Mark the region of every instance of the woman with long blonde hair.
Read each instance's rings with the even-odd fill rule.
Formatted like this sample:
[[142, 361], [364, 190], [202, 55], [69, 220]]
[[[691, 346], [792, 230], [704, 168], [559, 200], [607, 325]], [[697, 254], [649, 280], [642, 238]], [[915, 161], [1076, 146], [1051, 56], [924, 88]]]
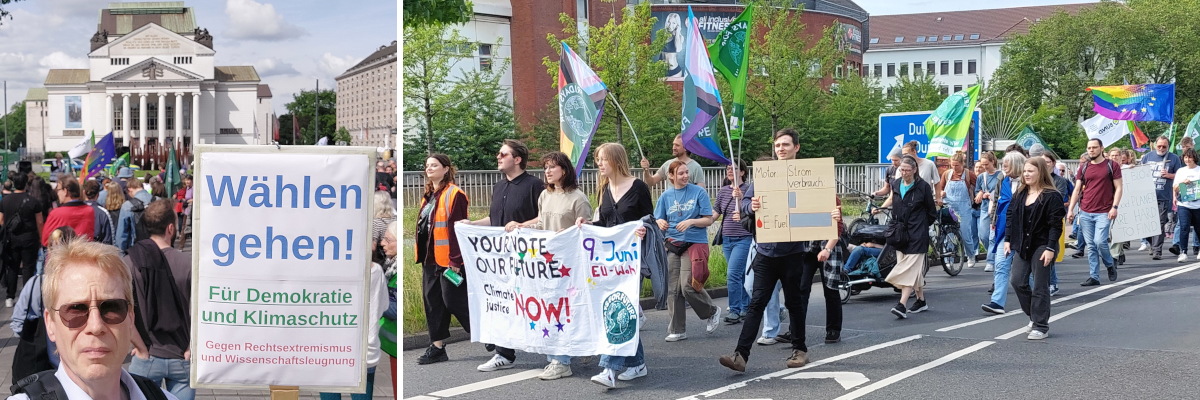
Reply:
[[[1051, 306], [1049, 282], [1051, 270], [1058, 248], [1058, 239], [1062, 232], [1062, 221], [1066, 213], [1062, 194], [1057, 191], [1051, 176], [1050, 167], [1042, 157], [1032, 157], [1023, 166], [1021, 188], [1013, 196], [1007, 221], [1007, 239], [1004, 243], [1003, 255], [1013, 260], [1010, 283], [1016, 294], [1023, 312], [1031, 318], [1030, 331], [1026, 339], [1039, 340], [1047, 337]], [[1032, 288], [1029, 283], [1031, 274], [1033, 278]]]

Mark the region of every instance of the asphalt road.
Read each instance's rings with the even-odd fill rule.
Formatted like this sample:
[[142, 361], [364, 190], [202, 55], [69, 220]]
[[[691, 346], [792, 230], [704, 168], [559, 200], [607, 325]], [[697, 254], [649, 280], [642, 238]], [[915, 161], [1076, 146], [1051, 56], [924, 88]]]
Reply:
[[[543, 382], [535, 377], [547, 363], [544, 356], [519, 352], [515, 368], [485, 374], [474, 368], [492, 357], [477, 342], [448, 345], [450, 361], [421, 367], [414, 362], [423, 350], [405, 352], [401, 361], [401, 398], [526, 399], [599, 398], [611, 396], [634, 399], [753, 399], [956, 398], [984, 399], [1057, 398], [1190, 398], [1200, 391], [1200, 314], [1193, 311], [1200, 294], [1200, 262], [1152, 261], [1147, 253], [1130, 250], [1118, 280], [1093, 287], [1078, 286], [1087, 276], [1087, 260], [1069, 259], [1057, 267], [1062, 290], [1053, 300], [1050, 337], [1042, 341], [1026, 341], [1024, 328], [1028, 322], [1011, 292], [1004, 316], [983, 313], [979, 307], [987, 301], [993, 274], [982, 272], [982, 265], [951, 278], [935, 267], [928, 274], [927, 297], [931, 310], [900, 321], [888, 312], [898, 297], [889, 289], [872, 289], [855, 296], [845, 306], [842, 342], [824, 345], [824, 306], [818, 287], [810, 304], [807, 329], [810, 364], [803, 368], [787, 369], [783, 360], [791, 354], [788, 345], [754, 346], [746, 373], [738, 373], [718, 365], [717, 356], [731, 353], [742, 325], [724, 325], [712, 335], [704, 335], [703, 323], [689, 313], [689, 340], [665, 343], [666, 311], [649, 311], [643, 335], [649, 375], [607, 391], [587, 379], [600, 371], [595, 361], [575, 361], [573, 377]], [[722, 298], [715, 301], [724, 308], [728, 299]]]

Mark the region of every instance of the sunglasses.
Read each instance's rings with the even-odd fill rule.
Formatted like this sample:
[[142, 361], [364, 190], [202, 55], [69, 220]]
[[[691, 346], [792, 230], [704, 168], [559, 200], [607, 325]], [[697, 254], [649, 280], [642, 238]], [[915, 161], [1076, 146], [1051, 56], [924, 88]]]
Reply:
[[497, 154], [497, 157], [502, 159], [503, 158], [511, 156], [511, 154], [501, 152]]
[[92, 308], [98, 308], [101, 318], [107, 325], [114, 325], [122, 323], [127, 317], [130, 305], [130, 301], [123, 299], [100, 300], [96, 306], [92, 306], [90, 302], [79, 302], [66, 304], [54, 310], [58, 312], [61, 320], [64, 325], [71, 329], [75, 329], [85, 326], [90, 317]]

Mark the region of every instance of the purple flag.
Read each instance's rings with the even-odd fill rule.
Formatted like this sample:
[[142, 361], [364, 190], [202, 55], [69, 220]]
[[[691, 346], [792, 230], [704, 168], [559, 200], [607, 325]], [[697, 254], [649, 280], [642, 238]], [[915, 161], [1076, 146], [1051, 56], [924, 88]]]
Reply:
[[682, 140], [685, 148], [693, 154], [727, 165], [731, 163], [713, 138], [715, 126], [710, 126], [710, 122], [721, 112], [721, 99], [716, 83], [713, 69], [704, 40], [699, 31], [696, 19], [689, 5], [689, 12], [685, 37], [684, 66], [685, 71], [682, 118]]

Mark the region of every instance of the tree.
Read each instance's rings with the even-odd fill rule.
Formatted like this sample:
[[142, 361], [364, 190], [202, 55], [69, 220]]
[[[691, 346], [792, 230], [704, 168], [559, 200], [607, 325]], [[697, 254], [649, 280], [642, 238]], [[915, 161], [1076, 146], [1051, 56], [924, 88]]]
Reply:
[[403, 23], [405, 27], [414, 27], [427, 25], [456, 24], [468, 22], [473, 14], [473, 5], [470, 1], [462, 0], [403, 0]]
[[348, 130], [344, 127], [339, 127], [335, 133], [331, 136], [331, 142], [337, 145], [349, 145], [353, 139], [350, 134]]
[[[496, 153], [502, 141], [516, 133], [516, 123], [512, 107], [507, 98], [507, 92], [499, 83], [503, 72], [470, 72], [456, 85], [471, 87], [474, 94], [471, 101], [457, 102], [437, 114], [433, 121], [434, 131], [438, 132], [433, 145], [440, 152], [450, 155], [455, 166], [460, 170], [494, 169], [496, 165]], [[413, 139], [409, 139], [404, 146], [406, 169], [420, 171], [428, 153]], [[532, 154], [529, 161], [537, 158]]]
[[[294, 97], [293, 101], [285, 105], [291, 117], [298, 118], [300, 127], [299, 142], [292, 144], [301, 145], [314, 145], [320, 136], [327, 136], [336, 131], [336, 93], [332, 90], [321, 90], [320, 92], [314, 91], [303, 91]], [[282, 131], [280, 136], [285, 136]]]
[[20, 147], [24, 147], [26, 138], [26, 107], [24, 102], [20, 102], [11, 106], [11, 111], [2, 117], [0, 117], [0, 140], [6, 141], [8, 145], [8, 150], [15, 150]]
[[[1, 6], [0, 9], [0, 24], [1, 26], [5, 17], [10, 19], [12, 18], [9, 11]], [[9, 5], [7, 4], [15, 3], [23, 0], [0, 0], [0, 6]]]
[[930, 111], [936, 109], [945, 98], [942, 94], [937, 83], [931, 74], [911, 78], [906, 74], [898, 79], [888, 99], [890, 103], [889, 108], [891, 112]]
[[748, 154], [754, 154], [765, 147], [764, 152], [769, 152], [770, 140], [759, 139], [772, 137], [773, 133], [785, 127], [797, 127], [803, 136], [818, 124], [820, 101], [827, 95], [824, 85], [844, 59], [844, 51], [837, 48], [834, 28], [827, 28], [813, 44], [804, 47], [797, 44], [814, 42], [812, 37], [804, 33], [805, 25], [801, 20], [802, 9], [791, 9], [792, 1], [770, 0], [756, 7], [754, 26], [755, 37], [750, 42], [750, 73], [747, 90], [746, 145]]
[[838, 80], [837, 84], [824, 99], [817, 125], [812, 135], [808, 135], [800, 151], [800, 157], [834, 157], [838, 163], [877, 163], [876, 146], [879, 114], [885, 110], [886, 104], [881, 89], [875, 80], [863, 77], [856, 73], [849, 73], [846, 77]]
[[[587, 28], [586, 37], [581, 38], [575, 20], [564, 13], [559, 16], [564, 27], [562, 39], [553, 34], [547, 35], [547, 44], [561, 53], [560, 39], [580, 55], [605, 83], [611, 96], [605, 105], [605, 111], [592, 143], [596, 144], [613, 141], [625, 144], [626, 122], [611, 99], [616, 99], [627, 114], [643, 145], [654, 145], [646, 155], [653, 161], [663, 161], [672, 156], [660, 145], [669, 142], [680, 130], [679, 114], [681, 107], [679, 96], [663, 79], [666, 74], [666, 62], [656, 59], [669, 38], [662, 34], [654, 41], [650, 40], [655, 18], [650, 15], [650, 2], [643, 2], [637, 6], [620, 8], [621, 15], [611, 15], [609, 21], [603, 26]], [[557, 87], [559, 62], [545, 57], [543, 63], [550, 78], [548, 82]], [[539, 144], [557, 150], [557, 133], [552, 144], [543, 139]], [[630, 155], [636, 157], [636, 147], [627, 145]], [[557, 118], [552, 121], [557, 128]]]
[[451, 30], [443, 25], [432, 24], [407, 28], [404, 33], [405, 52], [403, 62], [405, 83], [403, 89], [405, 115], [415, 119], [416, 123], [404, 125], [424, 137], [426, 154], [435, 153], [434, 119], [446, 110], [457, 107], [459, 103], [475, 100], [471, 88], [457, 85], [452, 73], [455, 66], [467, 56], [475, 52], [477, 45], [469, 41], [456, 30]]

